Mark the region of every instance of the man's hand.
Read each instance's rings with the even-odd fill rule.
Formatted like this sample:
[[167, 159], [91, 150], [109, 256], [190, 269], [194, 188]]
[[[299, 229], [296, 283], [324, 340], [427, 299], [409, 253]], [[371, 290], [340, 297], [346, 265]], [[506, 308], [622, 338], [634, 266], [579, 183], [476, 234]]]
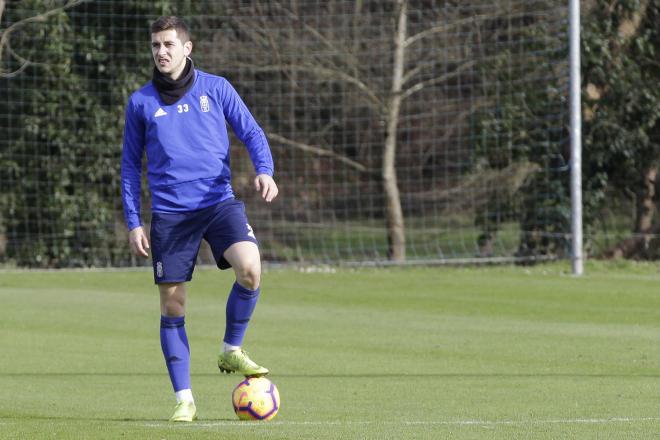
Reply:
[[267, 202], [271, 202], [278, 194], [278, 190], [277, 186], [275, 182], [271, 176], [266, 174], [259, 174], [254, 181], [256, 191], [260, 192], [263, 199]]
[[129, 245], [131, 250], [136, 256], [140, 256], [146, 258], [148, 257], [149, 242], [147, 237], [142, 226], [140, 226], [133, 229], [129, 232]]

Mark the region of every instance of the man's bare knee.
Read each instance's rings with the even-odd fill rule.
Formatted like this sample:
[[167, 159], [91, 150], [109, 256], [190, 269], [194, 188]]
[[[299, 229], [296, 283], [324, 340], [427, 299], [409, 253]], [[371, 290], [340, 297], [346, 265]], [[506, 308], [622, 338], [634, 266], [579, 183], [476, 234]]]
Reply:
[[260, 278], [261, 272], [259, 264], [251, 264], [235, 270], [237, 282], [242, 286], [246, 288], [251, 290], [255, 290], [259, 287], [260, 283]]
[[231, 264], [234, 270], [237, 282], [242, 286], [251, 290], [255, 290], [259, 287], [261, 272], [261, 262], [258, 248], [255, 243], [248, 241], [244, 241], [235, 243], [227, 249], [223, 255], [227, 261]]
[[184, 284], [180, 283], [178, 284], [163, 284], [159, 285], [160, 296], [161, 314], [165, 316], [173, 317], [184, 316], [185, 312], [186, 293]]
[[161, 312], [163, 316], [174, 317], [185, 316], [185, 305], [178, 301], [173, 300], [169, 300], [161, 304]]

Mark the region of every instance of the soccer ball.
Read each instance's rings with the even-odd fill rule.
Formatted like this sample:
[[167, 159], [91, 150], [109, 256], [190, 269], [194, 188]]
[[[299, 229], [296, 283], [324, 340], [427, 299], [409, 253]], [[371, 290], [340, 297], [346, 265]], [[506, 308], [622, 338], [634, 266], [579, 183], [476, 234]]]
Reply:
[[258, 420], [265, 421], [273, 419], [278, 412], [280, 405], [280, 399], [278, 390], [274, 383], [264, 377], [252, 377], [246, 379], [238, 384], [234, 389], [232, 395], [232, 401], [234, 410], [239, 419], [244, 420]]

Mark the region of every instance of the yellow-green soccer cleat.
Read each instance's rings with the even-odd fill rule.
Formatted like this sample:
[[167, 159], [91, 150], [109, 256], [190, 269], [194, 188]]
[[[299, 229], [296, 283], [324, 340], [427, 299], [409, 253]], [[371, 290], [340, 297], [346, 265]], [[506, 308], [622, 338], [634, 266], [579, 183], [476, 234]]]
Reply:
[[269, 373], [269, 369], [258, 365], [249, 358], [247, 353], [243, 349], [221, 353], [218, 358], [218, 366], [222, 373], [231, 373], [235, 372], [243, 375], [247, 377], [257, 377], [264, 376]]
[[186, 401], [182, 401], [176, 405], [174, 413], [170, 419], [171, 422], [191, 422], [197, 419], [196, 407], [194, 403]]

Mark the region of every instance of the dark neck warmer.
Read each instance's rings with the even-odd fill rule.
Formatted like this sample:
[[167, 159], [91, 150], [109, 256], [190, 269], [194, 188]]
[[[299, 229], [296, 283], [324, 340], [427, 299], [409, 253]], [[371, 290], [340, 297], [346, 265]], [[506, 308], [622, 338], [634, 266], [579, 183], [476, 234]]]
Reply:
[[191, 58], [186, 58], [186, 65], [180, 77], [176, 80], [174, 80], [163, 74], [155, 67], [154, 68], [152, 82], [164, 103], [168, 105], [174, 104], [177, 101], [188, 91], [194, 82], [195, 75], [195, 71]]

